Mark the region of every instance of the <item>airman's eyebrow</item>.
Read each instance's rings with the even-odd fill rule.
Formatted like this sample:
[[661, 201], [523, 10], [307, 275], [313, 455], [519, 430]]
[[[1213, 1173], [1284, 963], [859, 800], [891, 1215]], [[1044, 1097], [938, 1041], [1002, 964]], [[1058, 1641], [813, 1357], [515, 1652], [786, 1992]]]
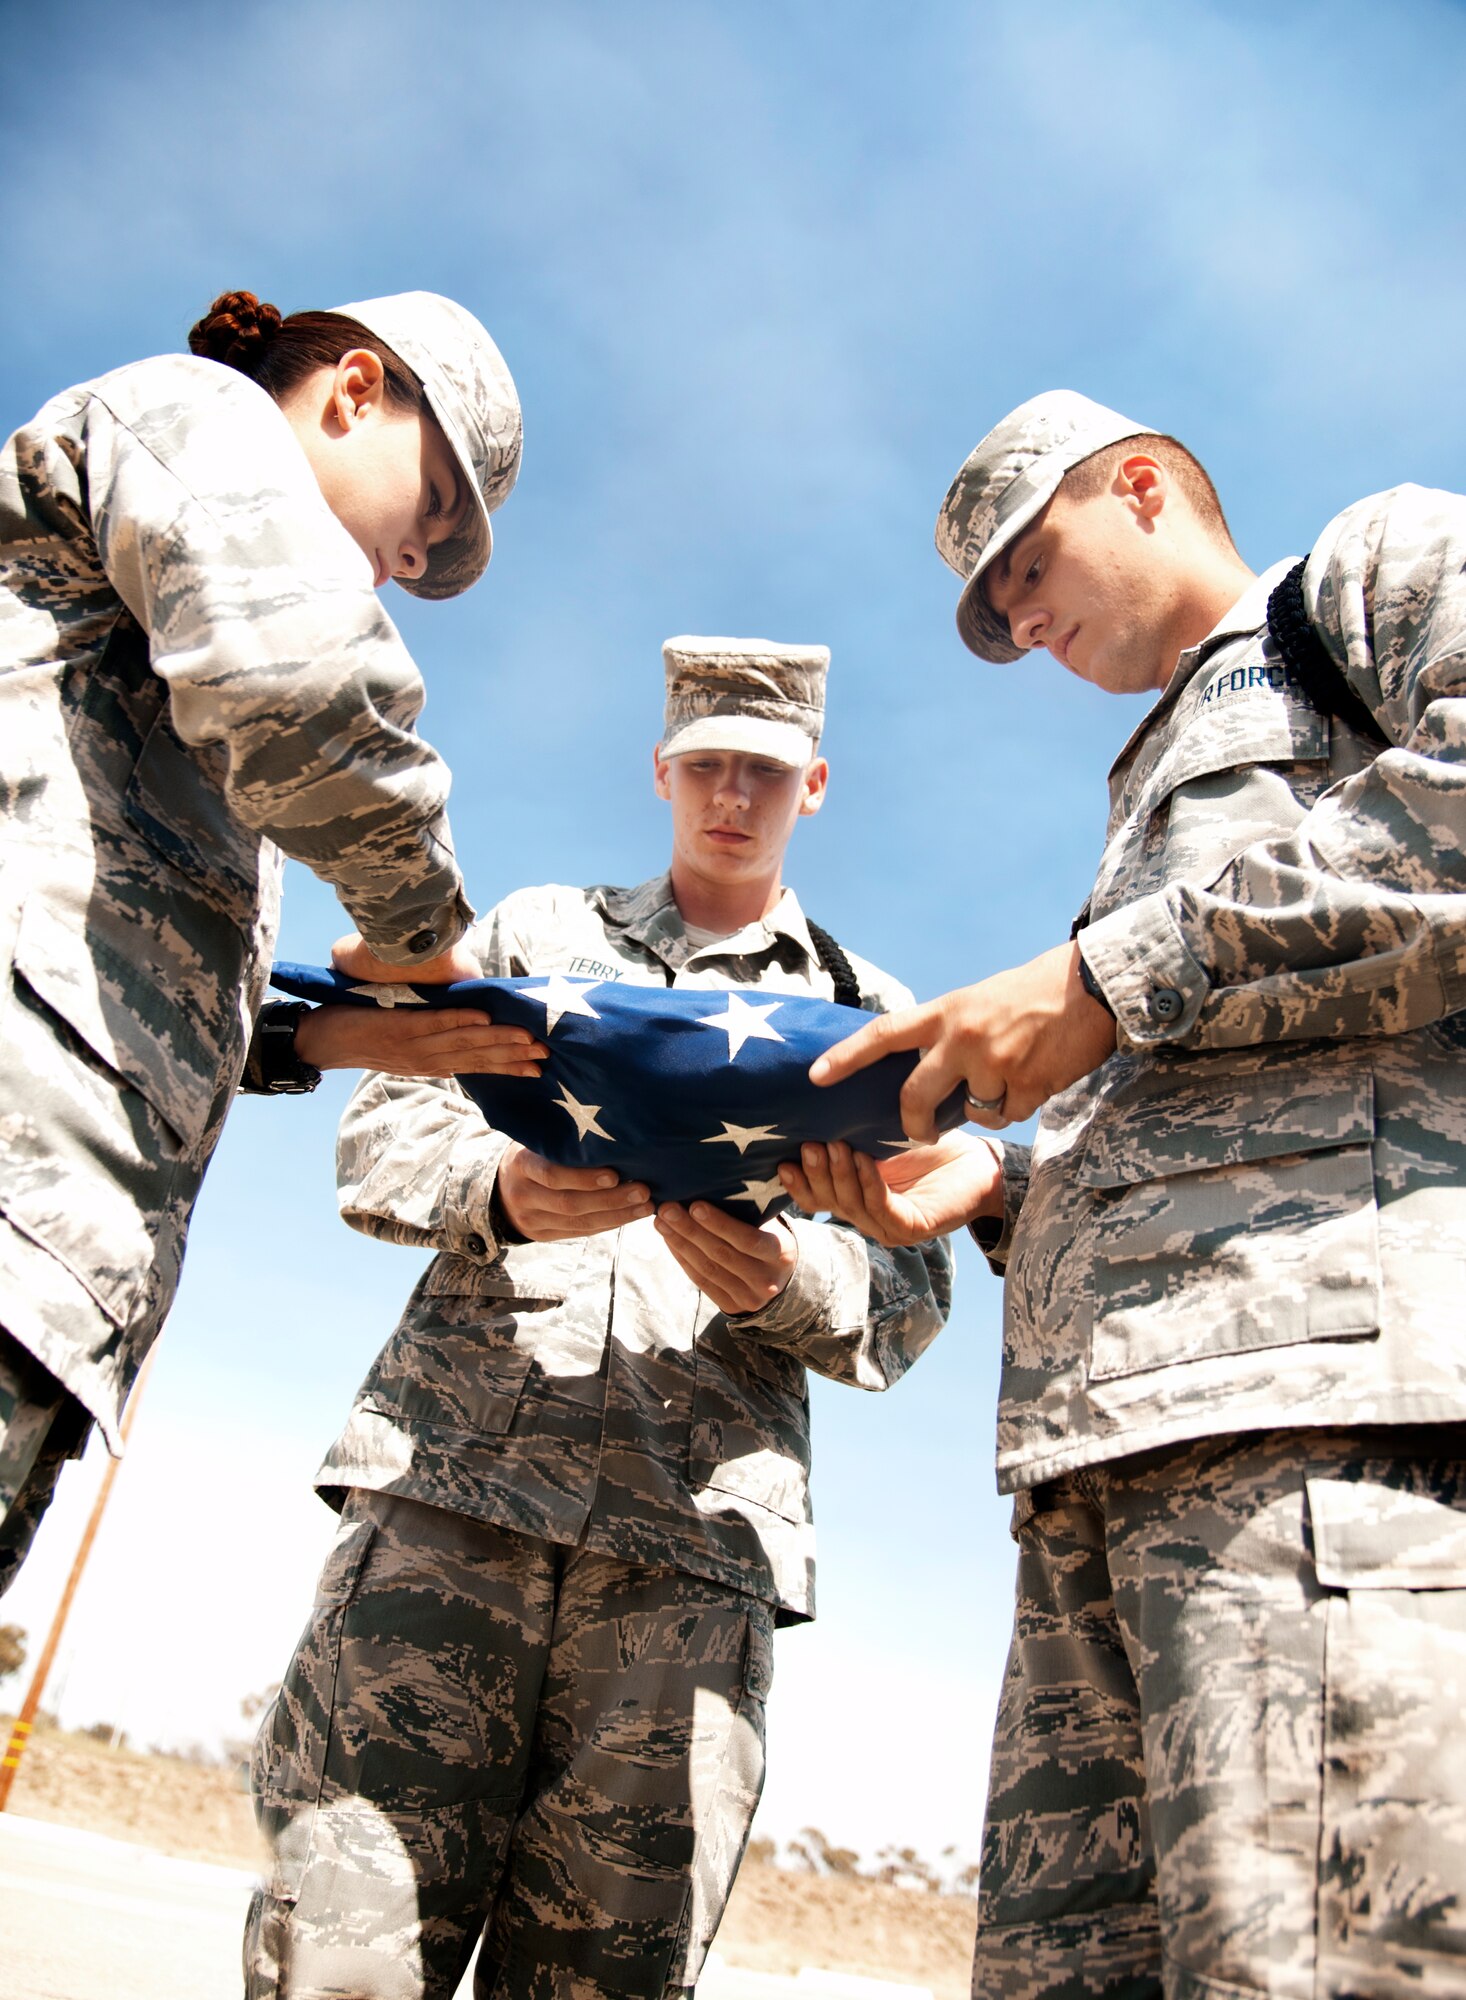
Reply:
[[1015, 568], [1020, 568], [1026, 554], [1032, 547], [1041, 526], [1041, 521], [1035, 521], [1019, 534], [1004, 552], [1002, 559], [1002, 577], [1005, 582], [1011, 579]]

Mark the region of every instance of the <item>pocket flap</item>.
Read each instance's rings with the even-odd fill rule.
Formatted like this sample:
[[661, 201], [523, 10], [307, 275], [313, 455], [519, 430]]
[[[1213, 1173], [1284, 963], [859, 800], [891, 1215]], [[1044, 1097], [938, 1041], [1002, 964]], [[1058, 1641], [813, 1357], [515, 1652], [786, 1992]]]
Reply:
[[207, 1127], [218, 1083], [220, 1057], [196, 1034], [182, 1008], [150, 978], [147, 967], [127, 958], [97, 932], [78, 933], [37, 897], [30, 898], [22, 914], [14, 948], [14, 967], [41, 1000], [55, 1012], [106, 1065], [143, 1095], [189, 1149], [196, 1144]]
[[1178, 787], [1202, 777], [1259, 764], [1282, 765], [1326, 760], [1330, 749], [1329, 720], [1288, 687], [1286, 670], [1278, 659], [1260, 657], [1209, 674], [1193, 715], [1183, 724], [1144, 785], [1145, 805], [1151, 809]]
[[421, 1282], [422, 1295], [429, 1297], [453, 1296], [547, 1304], [562, 1303], [568, 1295], [573, 1278], [584, 1253], [584, 1239], [570, 1239], [560, 1242], [531, 1242], [509, 1245], [492, 1261], [441, 1253], [429, 1266]]
[[1466, 1493], [1455, 1505], [1443, 1497], [1429, 1460], [1404, 1467], [1391, 1467], [1391, 1478], [1407, 1477], [1408, 1484], [1387, 1484], [1382, 1476], [1348, 1476], [1335, 1468], [1305, 1475], [1317, 1577], [1321, 1584], [1335, 1589], [1455, 1589], [1466, 1587]]
[[1077, 1179], [1090, 1188], [1117, 1188], [1182, 1174], [1367, 1143], [1374, 1135], [1373, 1076], [1365, 1069], [1341, 1075], [1337, 1069], [1291, 1063], [1274, 1068], [1213, 1059], [1192, 1066], [1146, 1064], [1104, 1101], [1091, 1129]]

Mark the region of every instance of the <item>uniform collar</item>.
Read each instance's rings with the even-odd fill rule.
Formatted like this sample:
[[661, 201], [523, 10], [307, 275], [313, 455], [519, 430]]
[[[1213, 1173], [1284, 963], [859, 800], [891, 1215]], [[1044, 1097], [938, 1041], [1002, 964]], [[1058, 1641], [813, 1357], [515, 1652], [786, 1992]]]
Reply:
[[[590, 894], [608, 923], [669, 962], [683, 963], [692, 953], [687, 941], [686, 926], [674, 898], [669, 871], [631, 888], [599, 887]], [[794, 891], [786, 886], [774, 911], [706, 949], [720, 956], [750, 956], [769, 949], [780, 937], [796, 942], [810, 966], [819, 962], [804, 914]]]
[[1226, 641], [1258, 633], [1266, 624], [1268, 598], [1297, 559], [1289, 557], [1277, 562], [1252, 580], [1233, 605], [1198, 644], [1182, 652], [1166, 687], [1130, 734], [1111, 767], [1111, 777], [1118, 773], [1159, 718], [1172, 708], [1201, 665]]

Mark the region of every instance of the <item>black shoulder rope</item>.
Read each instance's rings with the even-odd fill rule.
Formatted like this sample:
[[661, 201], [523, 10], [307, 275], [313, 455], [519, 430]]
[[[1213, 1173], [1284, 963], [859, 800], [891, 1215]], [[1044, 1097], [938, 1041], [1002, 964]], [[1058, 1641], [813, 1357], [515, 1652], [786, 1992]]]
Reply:
[[838, 1004], [859, 1008], [861, 1004], [861, 994], [858, 980], [847, 956], [835, 939], [819, 925], [806, 918], [807, 927], [821, 965], [834, 982], [834, 1000]]
[[1357, 733], [1385, 748], [1391, 742], [1366, 704], [1347, 681], [1316, 630], [1308, 614], [1303, 594], [1304, 562], [1297, 563], [1271, 592], [1267, 609], [1267, 624], [1284, 662], [1319, 713], [1339, 717]]

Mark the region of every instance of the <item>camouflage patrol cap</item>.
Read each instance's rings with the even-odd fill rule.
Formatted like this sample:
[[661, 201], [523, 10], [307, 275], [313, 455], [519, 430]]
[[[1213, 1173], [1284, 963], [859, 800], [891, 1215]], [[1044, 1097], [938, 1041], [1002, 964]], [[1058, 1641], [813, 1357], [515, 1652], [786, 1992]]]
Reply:
[[824, 646], [783, 644], [760, 639], [682, 635], [663, 643], [666, 686], [662, 755], [667, 756], [714, 750], [762, 756], [792, 768], [803, 768], [816, 752], [823, 724], [825, 682], [831, 654]]
[[1037, 395], [1006, 416], [969, 455], [950, 486], [938, 516], [935, 539], [939, 554], [966, 584], [956, 612], [959, 631], [966, 645], [978, 656], [998, 663], [1020, 659], [1022, 650], [1013, 644], [1007, 620], [993, 611], [983, 593], [982, 579], [989, 565], [1021, 534], [1050, 501], [1066, 473], [1096, 452], [1129, 436], [1158, 434], [1077, 392], [1057, 390]]
[[452, 537], [430, 549], [425, 575], [414, 580], [397, 579], [410, 593], [426, 599], [459, 595], [481, 576], [491, 557], [493, 540], [488, 516], [507, 498], [518, 474], [522, 440], [521, 410], [514, 384], [496, 344], [473, 314], [449, 298], [423, 290], [342, 305], [333, 310], [356, 319], [390, 347], [418, 378], [466, 481], [467, 497], [462, 523]]

